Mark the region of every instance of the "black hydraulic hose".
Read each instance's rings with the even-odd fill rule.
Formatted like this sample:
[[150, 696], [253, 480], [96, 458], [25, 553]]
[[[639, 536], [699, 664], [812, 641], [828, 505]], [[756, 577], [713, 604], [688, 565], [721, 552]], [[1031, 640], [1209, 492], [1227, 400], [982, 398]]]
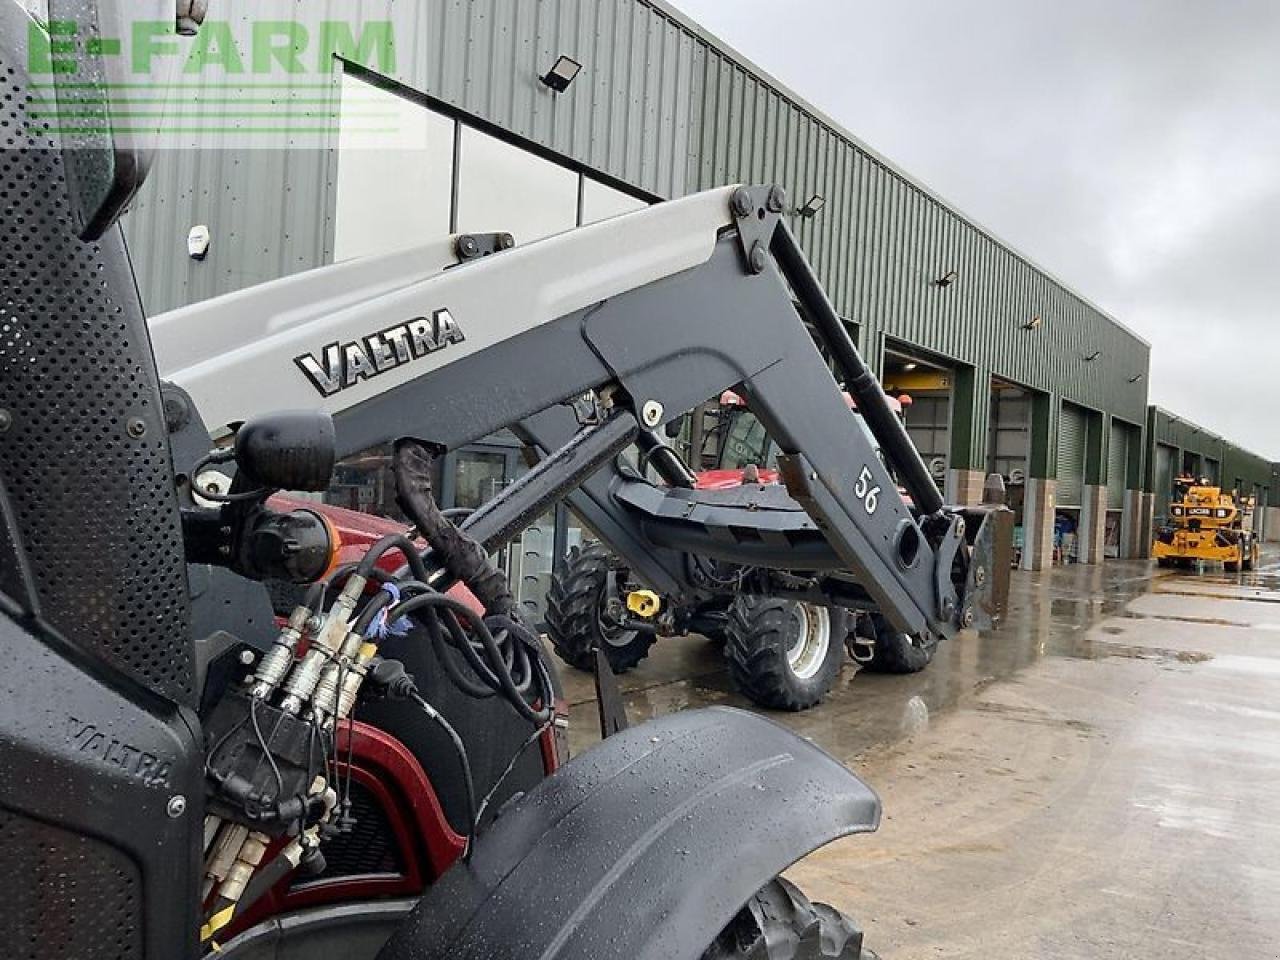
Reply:
[[[456, 653], [445, 640], [440, 619], [435, 611], [429, 608], [420, 612], [421, 618], [433, 648], [434, 655], [455, 687], [466, 696], [478, 700], [491, 698], [497, 694], [498, 690], [497, 684], [492, 685], [474, 680], [463, 673], [455, 661], [456, 656], [466, 656], [460, 652]], [[474, 655], [469, 640], [464, 647]]]
[[402, 439], [395, 444], [393, 459], [397, 503], [426, 540], [451, 576], [467, 585], [489, 614], [508, 615], [517, 607], [507, 579], [490, 561], [483, 547], [445, 517], [432, 497], [431, 468], [435, 459], [429, 449], [417, 441]]
[[787, 226], [780, 222], [773, 234], [770, 249], [782, 272], [813, 322], [845, 381], [845, 387], [855, 400], [859, 411], [890, 462], [896, 469], [904, 486], [922, 515], [932, 515], [942, 511], [943, 499], [933, 479], [901, 422], [891, 409], [878, 380], [862, 360], [845, 327]]
[[[480, 643], [495, 668], [504, 663], [505, 657], [484, 620], [469, 607], [453, 598], [440, 594], [423, 594], [399, 603], [389, 611], [388, 617], [393, 620], [414, 611], [428, 607], [442, 608], [462, 618], [471, 629], [472, 634]], [[551, 690], [542, 691], [543, 711], [535, 711], [526, 701], [509, 674], [504, 669], [490, 669], [490, 673], [498, 683], [500, 689], [516, 711], [532, 723], [539, 724], [545, 721], [553, 708]]]
[[663, 441], [661, 437], [651, 430], [640, 430], [636, 437], [636, 443], [642, 454], [643, 461], [653, 466], [664, 481], [671, 486], [692, 490], [696, 485], [696, 477], [674, 449]]
[[417, 547], [404, 534], [390, 534], [382, 538], [370, 548], [358, 565], [356, 572], [367, 578], [371, 575], [378, 560], [393, 548], [399, 549], [405, 557], [410, 569], [417, 580], [424, 581], [429, 580], [429, 574]]

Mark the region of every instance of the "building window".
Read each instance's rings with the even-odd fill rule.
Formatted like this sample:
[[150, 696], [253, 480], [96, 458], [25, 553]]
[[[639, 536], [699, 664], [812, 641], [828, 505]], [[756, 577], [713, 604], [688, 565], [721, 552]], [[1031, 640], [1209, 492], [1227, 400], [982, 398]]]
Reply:
[[336, 202], [334, 261], [339, 261], [402, 249], [450, 235], [455, 122], [392, 92], [379, 88], [349, 73], [343, 76]]
[[477, 233], [499, 231], [512, 233], [518, 246], [574, 228], [577, 224], [579, 174], [496, 138], [464, 126], [461, 135], [458, 188], [457, 231]]
[[607, 186], [588, 177], [583, 178], [582, 214], [582, 224], [589, 224], [643, 208], [649, 205], [646, 202], [631, 195]]

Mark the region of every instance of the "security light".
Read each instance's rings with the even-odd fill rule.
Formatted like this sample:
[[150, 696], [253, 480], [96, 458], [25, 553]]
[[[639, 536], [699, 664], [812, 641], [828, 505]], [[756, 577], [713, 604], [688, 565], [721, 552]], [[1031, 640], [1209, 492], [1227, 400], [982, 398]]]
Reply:
[[935, 281], [936, 286], [946, 287], [958, 280], [959, 275], [956, 270], [953, 269], [948, 271], [945, 275]]
[[908, 362], [903, 365], [904, 372], [911, 372], [917, 369], [918, 365], [916, 362]]
[[1022, 330], [1033, 331], [1039, 329], [1042, 324], [1042, 320], [1040, 316], [1035, 316], [1021, 325]]
[[547, 73], [540, 78], [543, 83], [556, 93], [563, 93], [576, 78], [582, 68], [581, 64], [567, 55], [560, 55]]
[[1135, 384], [1141, 381], [1145, 376], [1141, 373], [1140, 373], [1128, 379], [1128, 384]]
[[1095, 350], [1093, 353], [1083, 356], [1084, 362], [1092, 362], [1096, 360], [1101, 356], [1102, 352], [1101, 350]]
[[814, 217], [826, 204], [825, 198], [821, 195], [815, 193], [796, 212], [798, 216], [807, 219]]

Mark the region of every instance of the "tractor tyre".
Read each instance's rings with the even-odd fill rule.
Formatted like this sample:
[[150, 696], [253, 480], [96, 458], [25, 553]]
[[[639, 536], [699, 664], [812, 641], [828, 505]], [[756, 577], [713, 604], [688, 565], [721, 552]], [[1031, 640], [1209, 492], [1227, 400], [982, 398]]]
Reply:
[[1252, 571], [1254, 567], [1255, 561], [1256, 543], [1251, 541], [1246, 546], [1242, 559], [1241, 569], [1245, 571]]
[[932, 660], [937, 646], [936, 642], [924, 643], [895, 629], [881, 613], [867, 614], [866, 623], [872, 628], [874, 639], [870, 656], [861, 662], [862, 669], [874, 673], [897, 674], [910, 674], [922, 671]]
[[793, 884], [778, 877], [755, 895], [702, 954], [701, 960], [875, 960], [874, 955], [862, 948], [863, 935], [851, 919], [828, 905], [809, 901]]
[[727, 640], [725, 649], [731, 677], [739, 690], [756, 704], [771, 709], [801, 711], [816, 705], [829, 691], [839, 675], [844, 657], [844, 637], [847, 630], [847, 614], [843, 609], [770, 597], [744, 596], [736, 597], [730, 607], [726, 630]]
[[[604, 544], [593, 542], [571, 552], [563, 574], [554, 575], [548, 592], [546, 624], [548, 636], [558, 656], [571, 667], [590, 672], [594, 670], [593, 648], [598, 646], [604, 653], [614, 673], [621, 674], [633, 668], [646, 657], [657, 636], [654, 631], [630, 630], [608, 624], [603, 617], [610, 566], [616, 562]], [[627, 570], [615, 566], [615, 574], [620, 582], [625, 582]]]

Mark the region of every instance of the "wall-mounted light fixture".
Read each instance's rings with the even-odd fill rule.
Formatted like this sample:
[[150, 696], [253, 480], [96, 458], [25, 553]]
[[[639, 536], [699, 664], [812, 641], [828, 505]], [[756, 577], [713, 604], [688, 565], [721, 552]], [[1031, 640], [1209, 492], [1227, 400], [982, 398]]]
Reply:
[[1136, 384], [1144, 379], [1144, 374], [1139, 373], [1134, 376], [1128, 379], [1128, 384]]
[[1035, 316], [1030, 319], [1021, 325], [1021, 329], [1029, 331], [1038, 330], [1042, 325], [1042, 320], [1040, 316]]
[[1098, 359], [1102, 354], [1102, 350], [1096, 350], [1092, 353], [1084, 356], [1082, 358], [1084, 362], [1092, 362]]
[[807, 219], [813, 218], [816, 214], [822, 210], [826, 203], [825, 198], [820, 194], [815, 193], [807, 200], [803, 206], [796, 210], [796, 214], [801, 217]]
[[577, 77], [582, 68], [581, 64], [567, 55], [560, 55], [547, 73], [540, 78], [542, 83], [557, 93], [563, 93]]
[[918, 364], [913, 361], [904, 364], [903, 367], [904, 372], [912, 372], [918, 368]]
[[947, 272], [944, 276], [935, 280], [934, 283], [940, 287], [945, 287], [949, 286], [959, 278], [959, 273], [953, 269]]

